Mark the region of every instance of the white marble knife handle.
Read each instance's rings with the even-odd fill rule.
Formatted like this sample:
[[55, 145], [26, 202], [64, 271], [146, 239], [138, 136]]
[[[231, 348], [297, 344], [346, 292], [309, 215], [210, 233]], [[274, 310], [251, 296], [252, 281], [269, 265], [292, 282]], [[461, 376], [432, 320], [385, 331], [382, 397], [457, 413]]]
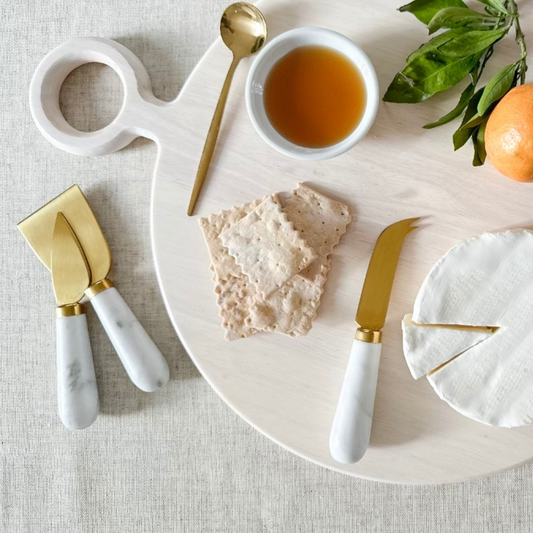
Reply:
[[330, 435], [330, 454], [338, 462], [348, 464], [358, 462], [366, 452], [370, 437], [376, 391], [381, 350], [381, 344], [354, 340], [332, 427]]
[[69, 430], [85, 429], [96, 420], [99, 410], [99, 400], [87, 323], [85, 313], [72, 316], [57, 316], [56, 321], [57, 343], [57, 364], [58, 406], [60, 419]]
[[157, 347], [114, 286], [95, 294], [90, 300], [126, 371], [131, 380], [137, 387], [146, 392], [152, 392], [158, 390], [168, 382], [169, 376], [169, 366]]

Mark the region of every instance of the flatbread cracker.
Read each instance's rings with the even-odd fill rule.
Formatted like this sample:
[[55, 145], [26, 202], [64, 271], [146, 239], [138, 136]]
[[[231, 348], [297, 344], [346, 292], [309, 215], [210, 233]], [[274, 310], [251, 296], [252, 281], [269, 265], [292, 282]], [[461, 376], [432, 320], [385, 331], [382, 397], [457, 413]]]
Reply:
[[281, 206], [272, 197], [268, 197], [251, 212], [219, 235], [223, 245], [255, 286], [264, 299], [281, 287], [296, 274], [308, 266], [316, 259], [317, 255], [295, 229], [281, 210]]
[[312, 327], [324, 288], [327, 273], [330, 267], [330, 258], [325, 258], [319, 266], [315, 278], [311, 280], [299, 275], [295, 276], [265, 300], [256, 301], [250, 308], [248, 324], [253, 328], [265, 331], [279, 333], [295, 337], [306, 335]]
[[313, 279], [324, 265], [324, 260], [332, 251], [334, 247], [339, 241], [352, 219], [348, 206], [332, 199], [300, 182], [291, 197], [284, 202], [283, 211], [294, 227], [306, 241], [309, 246], [314, 249], [318, 257], [311, 265], [302, 271], [300, 275], [308, 279]]
[[228, 279], [217, 282], [214, 274], [213, 279], [215, 283], [215, 292], [217, 295], [217, 303], [220, 309], [219, 314], [223, 320], [222, 325], [226, 332], [225, 337], [227, 341], [231, 341], [248, 337], [260, 332], [258, 329], [250, 325], [249, 310], [256, 297], [255, 287], [249, 283], [247, 279], [243, 276], [239, 277], [230, 276]]
[[203, 233], [208, 249], [217, 281], [227, 280], [233, 277], [240, 277], [242, 274], [242, 270], [235, 262], [234, 258], [230, 256], [219, 238], [220, 233], [229, 228], [256, 208], [263, 200], [256, 200], [249, 203], [213, 214], [206, 218], [200, 218], [199, 223]]

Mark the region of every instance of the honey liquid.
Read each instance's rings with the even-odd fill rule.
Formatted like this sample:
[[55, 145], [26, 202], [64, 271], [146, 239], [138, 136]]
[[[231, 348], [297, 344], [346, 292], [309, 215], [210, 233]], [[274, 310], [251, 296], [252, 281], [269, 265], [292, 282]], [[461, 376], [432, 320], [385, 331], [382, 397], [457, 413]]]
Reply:
[[356, 66], [343, 54], [325, 46], [304, 46], [295, 49], [280, 59], [272, 68], [266, 79], [263, 96], [265, 109], [268, 119], [280, 135], [295, 144], [310, 148], [322, 148], [338, 143], [351, 134], [362, 118], [366, 103], [366, 93], [363, 78]]

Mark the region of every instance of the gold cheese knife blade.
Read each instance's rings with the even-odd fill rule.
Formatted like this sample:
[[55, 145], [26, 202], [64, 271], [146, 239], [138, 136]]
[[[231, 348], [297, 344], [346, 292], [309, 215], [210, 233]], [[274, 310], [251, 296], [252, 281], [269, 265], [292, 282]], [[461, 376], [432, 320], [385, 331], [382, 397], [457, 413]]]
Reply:
[[381, 349], [381, 330], [384, 326], [399, 256], [405, 236], [416, 227], [411, 225], [419, 218], [413, 218], [400, 221], [386, 228], [378, 238], [371, 257], [362, 291], [356, 318], [359, 327], [356, 332], [330, 435], [330, 453], [336, 461], [348, 464], [357, 462], [364, 456], [369, 443], [377, 384]]
[[18, 228], [39, 258], [47, 268], [51, 270], [53, 233], [57, 212], [62, 212], [78, 239], [86, 256], [91, 271], [93, 284], [105, 279], [111, 269], [111, 255], [108, 244], [92, 210], [86, 198], [78, 185], [74, 185], [65, 191], [18, 224]]
[[78, 303], [83, 298], [85, 290], [90, 286], [91, 274], [86, 257], [76, 236], [62, 212], [58, 212], [56, 218], [52, 240], [51, 269], [54, 291], [57, 303], [59, 307]]
[[379, 236], [374, 248], [369, 264], [360, 299], [356, 318], [361, 330], [372, 332], [379, 332], [384, 326], [397, 265], [404, 239], [409, 233], [418, 227], [410, 225], [419, 220], [419, 218], [411, 218], [394, 223], [385, 229]]

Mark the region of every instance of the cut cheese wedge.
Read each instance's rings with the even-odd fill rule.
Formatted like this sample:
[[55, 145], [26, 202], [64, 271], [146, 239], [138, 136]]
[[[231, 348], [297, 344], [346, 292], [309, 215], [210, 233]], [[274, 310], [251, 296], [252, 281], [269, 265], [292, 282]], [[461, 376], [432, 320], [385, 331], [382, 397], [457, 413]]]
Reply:
[[402, 322], [403, 338], [403, 349], [410, 372], [415, 379], [425, 376], [448, 362], [452, 359], [480, 342], [485, 340], [493, 334], [496, 328], [481, 328], [441, 325], [416, 324], [412, 320], [412, 314], [405, 316]]
[[[513, 230], [502, 233], [486, 233], [457, 245], [438, 261], [425, 280], [416, 299], [412, 320], [403, 322], [405, 358], [415, 379], [426, 374], [437, 395], [459, 412], [473, 419], [493, 426], [512, 427], [528, 424], [533, 420], [533, 233], [527, 230]], [[489, 328], [497, 328], [494, 334]]]

